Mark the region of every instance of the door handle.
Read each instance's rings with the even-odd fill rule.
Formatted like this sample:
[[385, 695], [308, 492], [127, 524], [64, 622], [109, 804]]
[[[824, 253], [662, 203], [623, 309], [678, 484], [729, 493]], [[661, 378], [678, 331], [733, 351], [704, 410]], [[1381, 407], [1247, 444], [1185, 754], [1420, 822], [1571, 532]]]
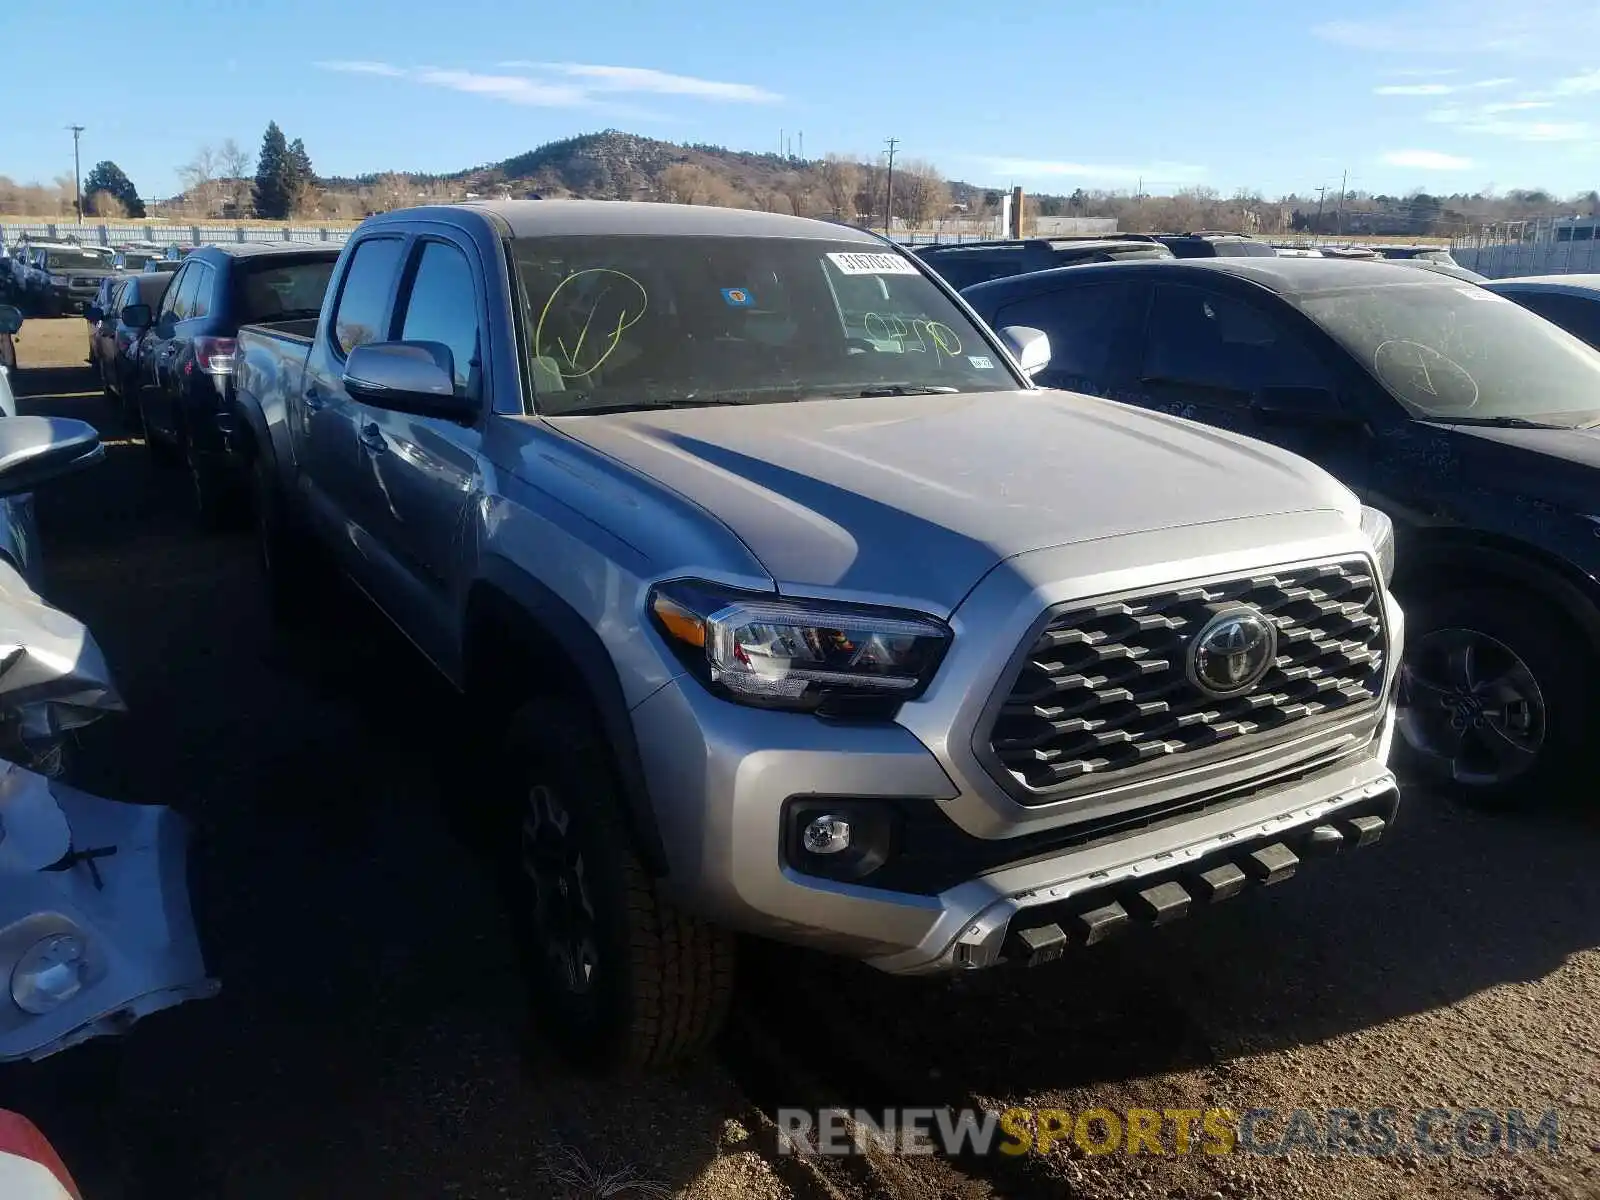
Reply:
[[388, 447], [380, 429], [376, 424], [368, 424], [362, 428], [359, 437], [361, 444], [371, 453], [383, 453], [387, 451]]
[[306, 389], [303, 396], [303, 401], [307, 410], [313, 412], [321, 411], [327, 404], [327, 400], [314, 385]]

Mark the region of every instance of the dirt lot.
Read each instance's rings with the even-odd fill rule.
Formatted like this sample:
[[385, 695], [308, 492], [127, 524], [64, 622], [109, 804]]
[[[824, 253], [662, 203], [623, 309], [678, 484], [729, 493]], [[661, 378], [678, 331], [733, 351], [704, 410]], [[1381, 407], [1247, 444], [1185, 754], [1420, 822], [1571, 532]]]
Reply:
[[[0, 1068], [0, 1104], [31, 1114], [61, 1146], [92, 1200], [190, 1197], [411, 1200], [674, 1194], [696, 1197], [1493, 1197], [1600, 1196], [1600, 825], [1593, 804], [1512, 819], [1463, 812], [1413, 789], [1392, 838], [1216, 913], [1129, 938], [1043, 971], [922, 984], [770, 952], [749, 959], [734, 1030], [716, 1059], [664, 1078], [611, 1085], [572, 1077], [528, 1026], [516, 953], [454, 790], [453, 707], [404, 647], [353, 600], [327, 597], [327, 635], [288, 642], [266, 624], [249, 539], [195, 533], [181, 478], [150, 467], [142, 447], [119, 433], [81, 364], [82, 321], [29, 321], [20, 340], [22, 408], [95, 420], [113, 442], [110, 463], [39, 499], [52, 595], [95, 628], [132, 709], [86, 730], [77, 766], [80, 783], [117, 798], [175, 804], [196, 822], [196, 904], [221, 996], [153, 1018], [121, 1043], [93, 1045], [41, 1064]], [[1427, 1107], [1559, 1110], [1560, 1150], [1482, 1156], [1089, 1156], [1065, 1141], [1048, 1157], [868, 1157], [810, 1165], [777, 1155], [768, 1114], [778, 1105], [1048, 1107], [1053, 1109], [1398, 1108], [1401, 1128]], [[634, 1170], [640, 1186], [583, 1182], [574, 1157]]]

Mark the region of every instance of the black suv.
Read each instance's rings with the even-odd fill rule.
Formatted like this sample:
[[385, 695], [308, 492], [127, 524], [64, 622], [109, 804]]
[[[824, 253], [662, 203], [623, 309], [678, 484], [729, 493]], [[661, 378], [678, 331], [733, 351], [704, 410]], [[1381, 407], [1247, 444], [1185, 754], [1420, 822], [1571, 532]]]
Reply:
[[278, 242], [200, 247], [188, 253], [168, 283], [155, 312], [147, 302], [123, 308], [123, 321], [139, 330], [139, 387], [132, 407], [151, 453], [159, 459], [184, 461], [192, 476], [196, 501], [203, 520], [210, 524], [235, 511], [241, 490], [225, 449], [231, 426], [231, 391], [237, 331], [242, 324], [316, 317], [341, 246], [337, 244], [297, 245]]
[[1083, 263], [1101, 263], [1129, 259], [1174, 257], [1154, 236], [1129, 234], [1090, 238], [1036, 238], [915, 246], [910, 251], [958, 289], [988, 280], [1034, 271]]
[[1175, 257], [1187, 259], [1229, 257], [1277, 257], [1277, 250], [1270, 244], [1239, 233], [1200, 231], [1178, 235], [1160, 235], [1159, 241], [1170, 249]]
[[1293, 258], [1218, 258], [1078, 267], [998, 280], [965, 290], [964, 297], [992, 327], [1025, 326], [1048, 333], [1052, 358], [1037, 381], [1195, 420], [1283, 446], [1325, 467], [1396, 524], [1398, 567], [1394, 585], [1408, 616], [1399, 726], [1406, 756], [1464, 798], [1498, 802], [1529, 800], [1581, 778], [1600, 673], [1600, 354], [1551, 322], [1474, 284], [1392, 263]]

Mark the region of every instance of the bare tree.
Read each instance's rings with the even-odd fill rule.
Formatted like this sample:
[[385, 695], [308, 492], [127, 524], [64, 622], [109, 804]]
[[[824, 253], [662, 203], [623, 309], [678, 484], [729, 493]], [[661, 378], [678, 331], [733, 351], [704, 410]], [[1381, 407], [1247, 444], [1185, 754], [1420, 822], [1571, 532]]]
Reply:
[[99, 190], [90, 194], [85, 201], [86, 212], [99, 217], [123, 218], [128, 215], [127, 207], [119, 197], [109, 191]]
[[186, 203], [184, 207], [194, 214], [205, 216], [214, 215], [221, 203], [221, 190], [217, 182], [219, 167], [219, 154], [211, 145], [201, 145], [192, 160], [178, 168], [178, 174], [184, 185]]
[[253, 215], [253, 179], [250, 154], [231, 137], [223, 142], [217, 153], [217, 164], [222, 175], [226, 198], [231, 205], [234, 216], [241, 219]]
[[732, 188], [726, 181], [703, 166], [687, 163], [675, 163], [665, 167], [657, 181], [664, 200], [672, 203], [712, 205], [732, 203], [735, 199]]
[[869, 224], [874, 224], [885, 215], [887, 173], [885, 161], [880, 157], [877, 162], [857, 165], [857, 189], [852, 216], [864, 220]]
[[949, 190], [935, 166], [926, 160], [908, 160], [896, 172], [893, 197], [896, 213], [912, 228], [924, 227], [949, 210]]
[[819, 173], [824, 196], [835, 217], [846, 220], [853, 220], [857, 214], [856, 202], [860, 184], [860, 169], [857, 163], [835, 153], [830, 153], [825, 156], [819, 169]]

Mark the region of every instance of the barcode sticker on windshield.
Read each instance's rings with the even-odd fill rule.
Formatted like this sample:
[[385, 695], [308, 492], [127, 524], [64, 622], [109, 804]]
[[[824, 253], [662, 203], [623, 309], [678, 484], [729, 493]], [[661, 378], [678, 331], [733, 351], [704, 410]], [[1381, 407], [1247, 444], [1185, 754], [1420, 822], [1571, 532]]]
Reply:
[[827, 257], [843, 275], [902, 274], [918, 275], [917, 267], [905, 256], [891, 253], [844, 252], [829, 252]]

